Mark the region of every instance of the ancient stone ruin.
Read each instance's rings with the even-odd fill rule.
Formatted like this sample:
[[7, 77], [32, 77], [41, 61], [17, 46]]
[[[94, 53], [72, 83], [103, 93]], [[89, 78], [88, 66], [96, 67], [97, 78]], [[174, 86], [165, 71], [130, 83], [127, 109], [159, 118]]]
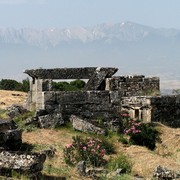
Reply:
[[[92, 67], [90, 68], [70, 68], [48, 69], [44, 69], [28, 70], [24, 71], [33, 78], [32, 79], [27, 106], [30, 111], [34, 108], [38, 111], [46, 111], [47, 114], [62, 114], [62, 119], [69, 119], [71, 115], [75, 115], [79, 116], [83, 118], [92, 119], [97, 119], [98, 116], [109, 121], [114, 118], [120, 110], [120, 96], [119, 91], [112, 91], [106, 90], [106, 79], [111, 78], [113, 74], [117, 72], [118, 68], [98, 68]], [[52, 79], [58, 80], [67, 79], [88, 79], [83, 91], [70, 92], [58, 91], [52, 91], [51, 86]]]
[[[180, 113], [179, 109], [180, 105], [180, 98], [177, 96], [160, 96], [160, 81], [158, 77], [147, 78], [143, 75], [127, 76], [113, 76], [118, 70], [117, 68], [109, 67], [85, 67], [83, 68], [67, 68], [45, 69], [39, 69], [25, 70], [25, 73], [32, 77], [30, 89], [28, 97], [27, 108], [29, 110], [36, 109], [37, 112], [42, 112], [41, 116], [50, 115], [51, 116], [58, 115], [61, 125], [64, 120], [69, 119], [71, 115], [75, 115], [87, 120], [88, 121], [95, 121], [99, 118], [101, 118], [104, 124], [112, 125], [116, 123], [121, 111], [125, 110], [129, 112], [132, 118], [138, 118], [142, 119], [146, 122], [157, 121], [175, 127], [180, 127]], [[70, 80], [73, 79], [88, 79], [83, 91], [72, 92], [58, 91], [52, 91], [52, 85], [51, 87], [52, 80]], [[40, 123], [38, 115], [35, 119]], [[48, 118], [41, 117], [44, 122]]]
[[43, 163], [45, 162], [46, 156], [44, 153], [34, 153], [26, 151], [22, 151], [21, 146], [22, 148], [22, 132], [13, 121], [7, 120], [0, 120], [0, 175], [7, 176], [11, 176], [14, 170], [15, 171], [19, 173], [23, 173], [29, 175], [34, 176], [38, 175], [43, 168]]

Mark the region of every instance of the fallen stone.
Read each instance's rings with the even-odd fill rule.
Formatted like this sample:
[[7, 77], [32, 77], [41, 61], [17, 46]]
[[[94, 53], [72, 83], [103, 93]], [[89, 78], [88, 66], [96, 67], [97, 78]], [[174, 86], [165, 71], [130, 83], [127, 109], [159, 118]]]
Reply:
[[96, 90], [101, 89], [105, 90], [105, 85], [104, 87], [103, 82], [105, 79], [106, 78], [110, 77], [117, 72], [118, 69], [116, 68], [108, 68], [98, 67], [100, 68], [96, 68], [96, 70], [95, 70], [93, 75], [92, 75], [87, 83], [84, 88], [86, 90]]
[[56, 149], [52, 147], [49, 148], [44, 150], [40, 153], [43, 153], [47, 156], [45, 157], [53, 158], [55, 155]]
[[168, 179], [172, 180], [177, 178], [178, 175], [175, 171], [167, 169], [168, 168], [162, 167], [160, 165], [156, 167], [153, 172], [153, 177], [159, 179], [164, 179], [168, 180]]
[[22, 130], [18, 128], [14, 121], [8, 120], [0, 120], [0, 145], [1, 149], [8, 150], [19, 150], [21, 146], [22, 142]]
[[39, 127], [42, 128], [54, 128], [58, 127], [62, 125], [64, 125], [65, 122], [64, 121], [61, 114], [59, 113], [55, 114], [51, 114], [43, 116], [39, 116], [38, 119]]
[[70, 120], [72, 123], [74, 129], [77, 130], [84, 132], [90, 132], [92, 133], [105, 135], [105, 130], [103, 130], [103, 129], [96, 126], [84, 120], [83, 120], [80, 118], [74, 115], [71, 115]]
[[[37, 127], [46, 129], [51, 128], [55, 128], [65, 124], [65, 123], [62, 117], [61, 113], [56, 113], [54, 114], [50, 114], [38, 116], [32, 117], [26, 119], [25, 125], [35, 125]], [[39, 113], [42, 114], [44, 113]]]
[[16, 152], [6, 151], [1, 151], [0, 154], [0, 173], [3, 172], [10, 172], [13, 170], [14, 170], [21, 173], [33, 173], [40, 172], [43, 168], [43, 163], [45, 162], [46, 156], [45, 154], [35, 153]]
[[84, 161], [80, 161], [76, 166], [77, 172], [81, 175], [86, 176], [86, 162]]
[[0, 132], [4, 132], [4, 131], [13, 129], [17, 129], [18, 127], [14, 121], [10, 120], [6, 120], [0, 119]]
[[38, 110], [37, 110], [35, 114], [35, 117], [43, 116], [48, 114], [49, 113], [45, 110], [42, 109]]
[[116, 170], [116, 174], [118, 175], [122, 175], [121, 174], [125, 173], [124, 170], [125, 169], [119, 168]]
[[26, 109], [19, 105], [13, 104], [15, 105], [11, 105], [11, 106], [7, 108], [8, 113], [6, 114], [12, 119], [17, 116], [18, 116], [27, 112], [27, 109]]

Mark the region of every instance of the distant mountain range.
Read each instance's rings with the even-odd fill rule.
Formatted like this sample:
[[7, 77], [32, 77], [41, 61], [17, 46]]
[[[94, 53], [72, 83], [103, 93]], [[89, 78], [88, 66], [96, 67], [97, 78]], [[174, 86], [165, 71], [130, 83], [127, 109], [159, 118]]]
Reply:
[[102, 24], [91, 27], [54, 28], [44, 29], [22, 28], [23, 29], [5, 28], [0, 28], [0, 51], [1, 67], [0, 78], [11, 77], [20, 78], [23, 69], [36, 68], [43, 67], [43, 68], [66, 67], [99, 66], [115, 66], [119, 68], [119, 74], [123, 75], [132, 74], [144, 74], [147, 76], [160, 76], [162, 88], [176, 88], [180, 87], [180, 72], [178, 68], [180, 67], [180, 30], [176, 29], [168, 29], [162, 28], [158, 29], [130, 22], [121, 22], [123, 23], [111, 24]]
[[112, 24], [103, 24], [92, 27], [76, 27], [60, 29], [61, 28], [37, 29], [28, 28], [16, 29], [12, 28], [0, 29], [0, 43], [26, 45], [37, 46], [35, 47], [44, 48], [57, 47], [64, 43], [87, 43], [100, 42], [106, 44], [126, 43], [135, 42], [150, 42], [153, 40], [167, 42], [172, 45], [176, 45], [180, 40], [180, 30], [174, 29], [158, 29], [129, 22], [122, 22], [124, 23]]

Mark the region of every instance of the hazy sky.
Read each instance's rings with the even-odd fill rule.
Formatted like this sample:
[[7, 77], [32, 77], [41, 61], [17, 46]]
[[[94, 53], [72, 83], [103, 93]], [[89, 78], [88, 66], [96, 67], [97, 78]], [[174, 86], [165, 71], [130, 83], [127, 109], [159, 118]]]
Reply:
[[17, 28], [26, 27], [40, 28], [49, 27], [60, 27], [85, 26], [89, 26], [104, 23], [116, 23], [126, 21], [130, 21], [138, 23], [155, 27], [176, 28], [180, 29], [180, 0], [0, 0], [0, 28], [9, 27], [13, 27]]

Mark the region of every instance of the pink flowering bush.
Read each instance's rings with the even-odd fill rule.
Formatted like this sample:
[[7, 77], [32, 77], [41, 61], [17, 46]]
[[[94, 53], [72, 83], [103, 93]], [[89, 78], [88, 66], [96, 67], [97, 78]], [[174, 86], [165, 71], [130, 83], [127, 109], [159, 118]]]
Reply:
[[124, 112], [122, 113], [121, 114], [122, 122], [123, 126], [123, 130], [124, 134], [131, 136], [133, 135], [141, 132], [142, 121], [138, 119], [134, 119], [130, 118], [129, 114], [128, 112]]
[[85, 161], [91, 165], [96, 166], [96, 167], [99, 166], [103, 165], [105, 162], [105, 160], [103, 159], [106, 152], [106, 149], [103, 142], [101, 140], [92, 138], [88, 138], [84, 139], [79, 136], [75, 136], [77, 137], [73, 137], [73, 141], [72, 144], [68, 144], [64, 149], [64, 158], [66, 163], [71, 165], [75, 165], [76, 164], [80, 161], [84, 160]]
[[158, 131], [154, 128], [152, 124], [148, 123], [142, 123], [142, 121], [138, 119], [134, 119], [130, 118], [129, 114], [124, 112], [122, 113], [121, 114], [122, 122], [123, 124], [123, 128], [124, 134], [129, 136], [129, 140], [128, 140], [121, 136], [121, 142], [127, 142], [130, 144], [134, 144], [138, 145], [145, 146], [152, 150], [155, 148], [155, 144], [159, 139], [159, 135]]

